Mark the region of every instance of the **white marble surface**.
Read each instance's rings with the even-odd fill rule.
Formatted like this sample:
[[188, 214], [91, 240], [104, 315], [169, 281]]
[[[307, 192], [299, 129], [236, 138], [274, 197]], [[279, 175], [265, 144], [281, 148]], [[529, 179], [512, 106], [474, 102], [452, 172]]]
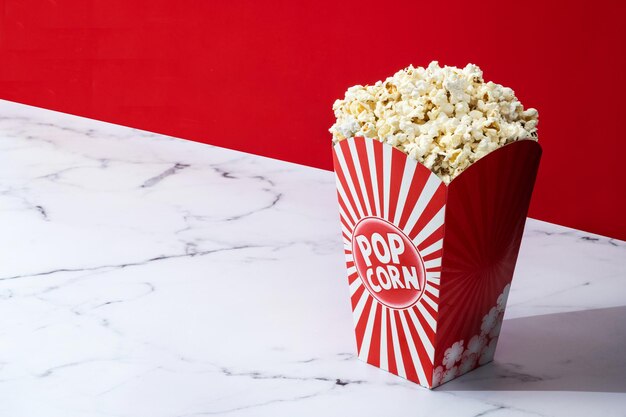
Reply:
[[393, 415], [508, 416], [626, 416], [626, 243], [534, 220], [528, 222], [495, 362], [431, 392], [356, 360], [333, 179], [331, 173], [0, 100], [0, 415], [8, 417], [127, 417], [254, 416], [389, 416]]

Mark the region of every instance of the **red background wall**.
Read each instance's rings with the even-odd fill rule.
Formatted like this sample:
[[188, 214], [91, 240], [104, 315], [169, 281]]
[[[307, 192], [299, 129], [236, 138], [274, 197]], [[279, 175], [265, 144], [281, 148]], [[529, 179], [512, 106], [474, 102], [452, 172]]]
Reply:
[[104, 0], [0, 0], [0, 98], [34, 105], [323, 168], [331, 169], [330, 134], [326, 131], [333, 121], [332, 104], [352, 84], [374, 82], [409, 64], [424, 65], [435, 59], [442, 64], [462, 66], [471, 61], [482, 67], [487, 79], [512, 87], [525, 105], [540, 110], [539, 138], [545, 150], [531, 209], [533, 217], [626, 240], [626, 172], [624, 164], [623, 102], [626, 98], [625, 78], [626, 58], [625, 1], [457, 1], [309, 1], [190, 1], [156, 0], [144, 1]]

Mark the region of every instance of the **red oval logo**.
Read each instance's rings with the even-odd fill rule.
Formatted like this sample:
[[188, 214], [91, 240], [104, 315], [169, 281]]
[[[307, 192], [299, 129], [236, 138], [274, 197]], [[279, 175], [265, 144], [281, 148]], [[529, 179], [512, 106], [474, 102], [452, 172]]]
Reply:
[[424, 263], [417, 249], [413, 243], [401, 230], [391, 223], [380, 218], [374, 217], [365, 217], [356, 224], [352, 237], [352, 252], [357, 271], [365, 286], [375, 299], [388, 307], [396, 309], [402, 309], [410, 307], [418, 301], [424, 292], [425, 282], [425, 270]]

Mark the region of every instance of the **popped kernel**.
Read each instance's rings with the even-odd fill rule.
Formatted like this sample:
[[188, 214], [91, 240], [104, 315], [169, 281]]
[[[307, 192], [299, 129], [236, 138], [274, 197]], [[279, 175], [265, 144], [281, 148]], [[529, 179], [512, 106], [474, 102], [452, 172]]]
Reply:
[[440, 67], [437, 61], [433, 61], [426, 68], [409, 66], [383, 81], [379, 81], [372, 85], [349, 87], [343, 100], [336, 100], [333, 106], [336, 122], [330, 129], [335, 143], [353, 137], [374, 138], [395, 147], [429, 168], [447, 184], [474, 162], [496, 149], [514, 141], [525, 139], [537, 140], [538, 111], [533, 108], [525, 109], [516, 97], [512, 89], [492, 82], [484, 82], [482, 72], [478, 66], [471, 64], [462, 69], [448, 66]]

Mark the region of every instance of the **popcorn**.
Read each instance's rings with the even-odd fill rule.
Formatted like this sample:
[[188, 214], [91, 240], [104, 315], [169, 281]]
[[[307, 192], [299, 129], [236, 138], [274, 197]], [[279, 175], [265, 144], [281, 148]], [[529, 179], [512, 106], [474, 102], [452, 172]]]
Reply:
[[455, 364], [457, 362], [461, 359], [463, 352], [463, 345], [464, 341], [462, 340], [455, 343], [449, 348], [445, 351], [444, 356], [443, 363], [447, 369], [452, 368]]
[[333, 108], [337, 121], [330, 129], [335, 143], [353, 137], [375, 138], [382, 142], [390, 144], [429, 168], [447, 184], [477, 160], [496, 149], [517, 140], [528, 139], [537, 140], [538, 111], [532, 108], [525, 109], [517, 99], [512, 89], [492, 82], [484, 82], [480, 68], [470, 63], [463, 69], [447, 66], [441, 67], [434, 61], [426, 68], [409, 66], [383, 81], [379, 81], [372, 85], [349, 87], [344, 99], [335, 101]]

